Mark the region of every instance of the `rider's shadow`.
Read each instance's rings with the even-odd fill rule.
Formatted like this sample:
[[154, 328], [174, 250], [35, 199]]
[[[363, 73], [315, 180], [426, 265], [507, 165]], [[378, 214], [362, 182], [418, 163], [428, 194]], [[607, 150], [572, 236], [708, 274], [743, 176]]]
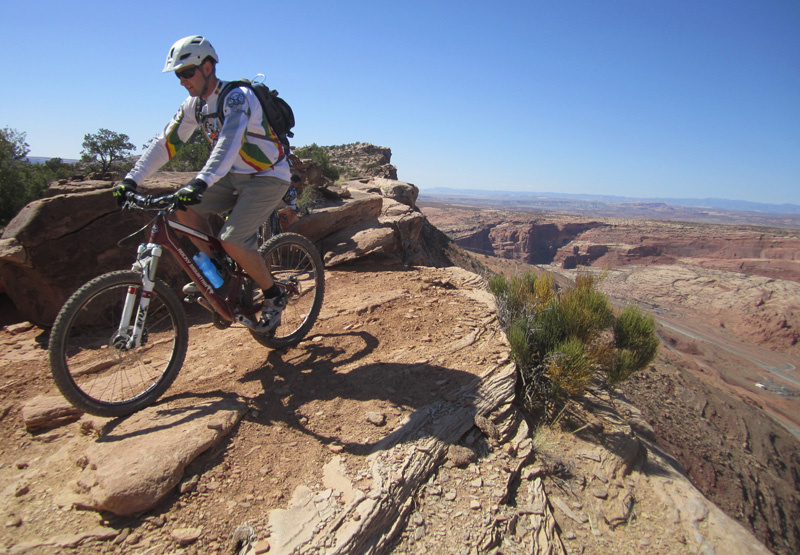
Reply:
[[[464, 401], [476, 392], [480, 382], [475, 375], [463, 371], [447, 368], [422, 360], [416, 363], [386, 362], [371, 362], [367, 357], [378, 347], [378, 339], [365, 331], [337, 334], [322, 334], [323, 338], [336, 337], [338, 347], [307, 341], [298, 348], [286, 352], [272, 351], [263, 366], [244, 375], [243, 381], [259, 380], [265, 393], [257, 399], [260, 414], [259, 421], [267, 425], [279, 422], [305, 433], [326, 444], [341, 444], [348, 453], [365, 455], [377, 447], [392, 442], [392, 437], [402, 437], [404, 425], [390, 432], [388, 436], [375, 441], [345, 439], [335, 425], [331, 431], [318, 429], [315, 422], [306, 422], [309, 402], [345, 399], [365, 402], [380, 401], [391, 410], [393, 406], [412, 413], [405, 418], [406, 426], [414, 425], [439, 403], [449, 403], [462, 410], [466, 407], [466, 417], [474, 416], [474, 411]], [[437, 435], [436, 427], [428, 425], [424, 427], [424, 434]], [[359, 419], [370, 409], [364, 408]], [[438, 439], [452, 441], [447, 436]], [[364, 418], [364, 427], [369, 425]]]

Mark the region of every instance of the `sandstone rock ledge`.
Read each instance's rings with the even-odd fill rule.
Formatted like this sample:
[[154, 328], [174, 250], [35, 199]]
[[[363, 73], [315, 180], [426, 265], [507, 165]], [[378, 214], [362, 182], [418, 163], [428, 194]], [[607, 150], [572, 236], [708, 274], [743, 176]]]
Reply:
[[[0, 291], [7, 294], [23, 318], [41, 326], [50, 326], [64, 302], [82, 285], [94, 277], [110, 271], [130, 268], [138, 245], [145, 239], [143, 232], [153, 215], [141, 210], [119, 210], [110, 193], [112, 182], [86, 181], [60, 188], [58, 194], [30, 203], [11, 221], [0, 239]], [[385, 264], [434, 265], [419, 240], [426, 219], [415, 205], [418, 189], [412, 184], [379, 177], [346, 182], [338, 191], [324, 189], [329, 196], [288, 230], [304, 235], [317, 245], [328, 267], [366, 258], [375, 259]], [[141, 192], [147, 194], [167, 194], [191, 178], [193, 174], [178, 172], [160, 172], [141, 186]], [[177, 290], [188, 280], [171, 256], [162, 256], [158, 275]]]
[[[210, 323], [193, 327], [195, 341], [180, 380], [162, 403], [130, 418], [109, 420], [82, 417], [78, 423], [63, 424], [75, 415], [50, 403], [32, 402], [21, 411], [34, 430], [46, 429], [43, 412], [54, 416], [56, 428], [28, 436], [16, 449], [7, 449], [1, 470], [8, 553], [35, 553], [66, 546], [82, 555], [106, 551], [169, 553], [186, 547], [188, 553], [230, 553], [222, 544], [240, 523], [246, 532], [240, 539], [245, 553], [411, 553], [454, 554], [591, 553], [600, 554], [767, 553], [751, 536], [702, 497], [651, 440], [653, 433], [635, 409], [598, 392], [570, 410], [571, 433], [548, 428], [532, 431], [514, 406], [515, 371], [480, 278], [459, 268], [420, 268], [377, 272], [329, 271], [330, 295], [314, 337], [288, 354], [271, 353], [269, 365], [242, 329], [212, 330]], [[31, 329], [4, 338], [0, 370], [45, 369]], [[354, 413], [380, 407], [399, 421], [385, 433], [381, 418], [349, 418], [359, 428], [341, 432], [335, 428]], [[28, 397], [32, 380], [9, 381], [6, 391], [15, 402]], [[70, 507], [135, 514], [120, 521], [105, 516], [100, 528], [88, 512]], [[7, 404], [0, 425], [9, 439], [21, 436], [13, 430], [15, 408]], [[374, 337], [372, 347], [347, 349], [348, 342]], [[370, 387], [389, 392], [390, 403], [380, 404]], [[235, 363], [219, 354], [237, 344]], [[276, 484], [269, 498], [256, 489]], [[45, 527], [36, 520], [55, 516], [57, 520]], [[279, 484], [292, 479], [285, 498]], [[418, 403], [404, 401], [406, 395], [428, 400]], [[191, 471], [186, 464], [205, 450]], [[408, 343], [396, 332], [408, 328]], [[422, 384], [406, 390], [407, 382]]]
[[[483, 414], [494, 413], [501, 425], [488, 424], [496, 441], [505, 439], [507, 461], [506, 490], [496, 502], [509, 498], [508, 489], [532, 454], [532, 446], [527, 427], [512, 408], [516, 372], [514, 364], [509, 364], [456, 393], [454, 401], [437, 403], [416, 412], [405, 427], [382, 440], [371, 456], [371, 488], [367, 491], [356, 488], [348, 477], [340, 459], [335, 458], [325, 467], [324, 480], [318, 492], [304, 485], [296, 489], [287, 509], [273, 510], [269, 516], [272, 529], [271, 552], [280, 554], [324, 552], [333, 554], [386, 552], [416, 507], [415, 496], [422, 485], [428, 481], [447, 457], [463, 467], [476, 457], [470, 449], [462, 448], [467, 456], [460, 458], [454, 444], [478, 422], [485, 426], [489, 421]], [[531, 514], [536, 516], [530, 544], [534, 552], [564, 553], [555, 531], [555, 523], [539, 483], [531, 487]], [[498, 543], [493, 526], [482, 529], [481, 549], [485, 550]], [[473, 510], [481, 509], [480, 502], [475, 499]], [[422, 524], [417, 517], [410, 522]]]
[[[659, 554], [766, 554], [771, 553], [746, 530], [701, 495], [677, 468], [677, 464], [646, 436], [653, 434], [636, 409], [620, 398], [596, 397], [587, 401], [588, 410], [576, 409], [590, 430], [604, 430], [589, 440], [570, 434], [558, 434], [558, 446], [534, 446], [528, 426], [512, 404], [516, 371], [513, 363], [490, 372], [451, 399], [419, 410], [401, 433], [388, 436], [371, 455], [371, 470], [352, 477], [338, 456], [325, 466], [322, 483], [298, 486], [286, 508], [269, 512], [270, 532], [260, 545], [277, 554], [304, 553], [482, 554], [648, 553]], [[371, 485], [364, 489], [353, 484], [366, 479]], [[246, 555], [264, 553], [252, 545]], [[550, 459], [558, 451], [558, 462]]]

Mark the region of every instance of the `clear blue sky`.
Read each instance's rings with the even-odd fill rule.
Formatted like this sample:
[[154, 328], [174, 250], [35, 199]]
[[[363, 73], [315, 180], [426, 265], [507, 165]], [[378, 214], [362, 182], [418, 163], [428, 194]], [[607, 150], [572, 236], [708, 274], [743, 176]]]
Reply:
[[150, 140], [170, 118], [186, 94], [173, 75], [161, 73], [168, 47], [177, 39], [194, 33], [208, 36], [221, 58], [217, 73], [225, 80], [266, 73], [268, 83], [292, 103], [297, 119], [295, 145], [328, 145], [364, 141], [391, 148], [400, 179], [420, 186], [563, 192], [647, 197], [715, 197], [773, 203], [800, 203], [800, 4], [797, 0], [457, 1], [415, 1], [185, 2], [33, 1], [4, 3], [0, 33], [3, 50], [0, 124], [26, 133], [32, 156], [79, 157], [83, 135], [105, 128], [128, 135], [137, 148]]

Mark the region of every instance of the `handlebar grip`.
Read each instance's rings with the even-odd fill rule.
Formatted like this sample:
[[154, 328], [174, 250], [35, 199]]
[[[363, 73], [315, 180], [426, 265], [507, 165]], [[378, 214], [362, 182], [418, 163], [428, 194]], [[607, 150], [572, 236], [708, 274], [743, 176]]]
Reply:
[[179, 202], [175, 193], [160, 196], [142, 195], [129, 190], [126, 194], [127, 201], [141, 208], [147, 208], [151, 207], [158, 208], [172, 208], [173, 210], [179, 208]]

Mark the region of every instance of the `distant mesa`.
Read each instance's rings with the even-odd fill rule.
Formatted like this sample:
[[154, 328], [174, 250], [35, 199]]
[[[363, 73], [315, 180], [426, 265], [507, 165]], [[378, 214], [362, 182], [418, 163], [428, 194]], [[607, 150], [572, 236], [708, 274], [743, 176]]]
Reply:
[[[800, 215], [800, 205], [792, 204], [774, 204], [714, 198], [699, 199], [683, 198], [636, 198], [606, 195], [574, 194], [549, 192], [501, 191], [455, 189], [442, 187], [420, 189], [420, 198], [433, 197], [440, 199], [479, 199], [505, 205], [511, 202], [523, 205], [540, 204], [553, 205], [569, 203], [572, 208], [579, 209], [582, 204], [587, 210], [590, 206], [593, 213], [597, 214], [597, 202], [612, 208], [619, 205], [634, 206], [655, 211], [672, 208], [681, 209], [693, 209], [700, 212], [711, 210], [750, 212], [773, 214], [789, 214]], [[676, 214], [670, 214], [671, 219]]]
[[[42, 164], [49, 160], [55, 158], [59, 157], [36, 157], [30, 156], [26, 158], [30, 163], [35, 164]], [[76, 159], [71, 159], [61, 158], [63, 163], [72, 164], [76, 163], [80, 160]]]

